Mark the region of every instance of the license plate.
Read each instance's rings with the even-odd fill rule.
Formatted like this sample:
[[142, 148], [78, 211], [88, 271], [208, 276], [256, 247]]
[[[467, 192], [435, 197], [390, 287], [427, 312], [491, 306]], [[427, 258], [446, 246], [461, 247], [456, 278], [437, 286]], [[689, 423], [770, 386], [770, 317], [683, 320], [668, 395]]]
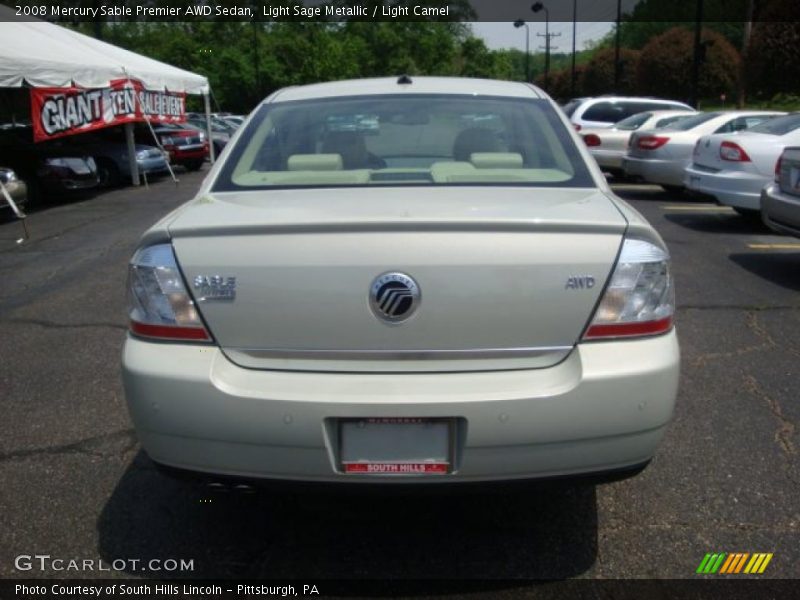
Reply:
[[342, 472], [349, 474], [400, 475], [443, 475], [451, 472], [453, 451], [453, 419], [401, 418], [364, 418], [339, 420], [339, 459]]

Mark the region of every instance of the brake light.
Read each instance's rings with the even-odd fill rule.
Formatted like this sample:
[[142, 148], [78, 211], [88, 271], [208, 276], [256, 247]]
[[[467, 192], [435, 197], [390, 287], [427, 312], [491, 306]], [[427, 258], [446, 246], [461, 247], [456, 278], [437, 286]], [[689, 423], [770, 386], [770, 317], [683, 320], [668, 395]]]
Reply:
[[576, 131], [581, 131], [582, 127], [580, 124], [573, 124], [574, 127]]
[[722, 160], [736, 162], [750, 162], [751, 160], [743, 148], [734, 142], [727, 141], [723, 141], [720, 146], [719, 155]]
[[587, 134], [583, 136], [585, 144], [589, 147], [595, 147], [601, 145], [601, 140], [598, 135], [594, 134]]
[[673, 328], [673, 318], [675, 306], [673, 285], [669, 267], [670, 258], [667, 252], [659, 246], [644, 240], [629, 238], [624, 241], [618, 261], [602, 299], [584, 336], [585, 340], [635, 337], [662, 334]]
[[782, 162], [782, 154], [778, 159], [775, 166], [774, 178], [775, 182], [779, 182], [780, 178]]
[[666, 144], [669, 141], [670, 137], [647, 135], [638, 138], [638, 148], [644, 150], [654, 150], [659, 148]]
[[170, 244], [160, 244], [137, 250], [129, 264], [128, 287], [130, 330], [135, 336], [165, 340], [188, 341], [211, 341], [211, 337], [203, 324], [185, 285]]

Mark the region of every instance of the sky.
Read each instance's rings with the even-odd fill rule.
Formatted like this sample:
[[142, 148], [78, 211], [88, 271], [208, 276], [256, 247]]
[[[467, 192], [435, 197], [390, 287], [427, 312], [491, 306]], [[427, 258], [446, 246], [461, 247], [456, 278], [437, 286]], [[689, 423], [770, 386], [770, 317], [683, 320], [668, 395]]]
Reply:
[[[490, 49], [498, 49], [515, 48], [524, 51], [526, 42], [525, 28], [515, 28], [511, 22], [472, 22], [471, 26], [475, 35], [482, 38]], [[614, 28], [614, 22], [578, 22], [576, 26], [576, 41], [577, 49], [581, 51], [585, 46], [586, 42], [598, 40]], [[550, 26], [550, 32], [562, 35], [552, 38], [551, 47], [552, 52], [571, 52], [572, 46], [572, 22], [552, 22]], [[545, 33], [545, 24], [540, 21], [529, 23], [531, 53], [540, 52], [539, 46], [544, 44], [544, 38], [536, 35]]]

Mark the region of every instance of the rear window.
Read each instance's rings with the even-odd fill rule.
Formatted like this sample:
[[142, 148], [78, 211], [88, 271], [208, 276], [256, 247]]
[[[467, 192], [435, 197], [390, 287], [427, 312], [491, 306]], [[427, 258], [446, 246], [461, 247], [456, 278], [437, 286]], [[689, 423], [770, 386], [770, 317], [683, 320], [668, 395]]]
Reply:
[[800, 128], [800, 113], [793, 114], [777, 117], [768, 120], [758, 125], [752, 127], [747, 131], [777, 135], [784, 135]]
[[675, 131], [688, 131], [721, 115], [723, 113], [713, 112], [708, 113], [704, 113], [678, 120], [664, 128]]
[[652, 117], [652, 113], [646, 112], [642, 112], [622, 120], [615, 124], [615, 127], [620, 130], [631, 131], [635, 130], [642, 126], [644, 123]]
[[660, 128], [665, 127], [680, 120], [688, 118], [688, 115], [675, 115], [673, 116], [665, 117], [659, 120], [654, 124], [654, 128]]
[[388, 95], [363, 97], [338, 97], [262, 105], [228, 156], [214, 187], [218, 191], [296, 187], [314, 187], [400, 185], [490, 185], [591, 187], [595, 185], [572, 139], [552, 106], [546, 100], [445, 95]]

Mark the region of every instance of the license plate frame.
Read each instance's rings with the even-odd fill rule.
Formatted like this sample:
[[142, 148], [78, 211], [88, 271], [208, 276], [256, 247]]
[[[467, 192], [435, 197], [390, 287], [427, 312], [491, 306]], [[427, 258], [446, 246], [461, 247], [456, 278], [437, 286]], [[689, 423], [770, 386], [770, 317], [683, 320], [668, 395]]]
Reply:
[[365, 417], [361, 418], [341, 418], [336, 420], [338, 443], [337, 465], [340, 472], [346, 475], [390, 476], [441, 476], [451, 474], [454, 469], [456, 434], [456, 418], [400, 417]]

